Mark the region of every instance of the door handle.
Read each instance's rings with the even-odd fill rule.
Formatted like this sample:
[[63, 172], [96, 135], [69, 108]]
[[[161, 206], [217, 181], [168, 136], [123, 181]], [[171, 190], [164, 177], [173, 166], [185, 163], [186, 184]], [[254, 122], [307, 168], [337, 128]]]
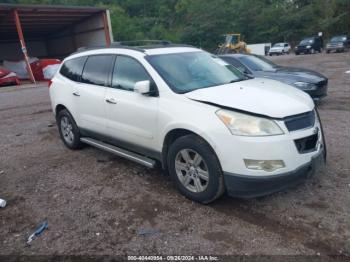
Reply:
[[76, 92], [71, 93], [75, 96], [79, 97], [80, 96], [79, 92], [76, 91]]
[[112, 104], [117, 104], [117, 101], [113, 98], [108, 98], [107, 97], [106, 102]]

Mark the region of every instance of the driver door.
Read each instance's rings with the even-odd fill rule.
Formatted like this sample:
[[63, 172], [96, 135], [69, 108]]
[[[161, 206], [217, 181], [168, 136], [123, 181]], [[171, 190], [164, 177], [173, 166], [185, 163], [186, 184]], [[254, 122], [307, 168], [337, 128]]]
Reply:
[[112, 75], [112, 86], [106, 90], [106, 105], [107, 121], [106, 123], [108, 136], [118, 141], [124, 142], [140, 146], [144, 148], [151, 148], [154, 146], [157, 129], [158, 103], [158, 96], [144, 95], [134, 92], [134, 86], [136, 82], [148, 80], [152, 83], [154, 82], [141, 63], [132, 57], [119, 55], [116, 60]]

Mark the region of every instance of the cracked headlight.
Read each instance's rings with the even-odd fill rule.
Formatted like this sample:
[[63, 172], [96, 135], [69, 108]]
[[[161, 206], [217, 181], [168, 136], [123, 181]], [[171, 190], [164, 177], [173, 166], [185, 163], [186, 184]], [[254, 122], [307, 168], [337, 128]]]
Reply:
[[222, 109], [217, 111], [216, 113], [219, 118], [227, 127], [233, 135], [246, 136], [265, 136], [280, 135], [284, 133], [274, 120], [269, 119], [261, 117], [257, 117], [246, 114], [236, 112]]

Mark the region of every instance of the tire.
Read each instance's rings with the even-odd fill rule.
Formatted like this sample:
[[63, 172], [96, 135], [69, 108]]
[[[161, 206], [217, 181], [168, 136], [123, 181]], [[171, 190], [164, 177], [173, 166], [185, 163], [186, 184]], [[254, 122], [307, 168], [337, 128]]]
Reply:
[[175, 140], [170, 146], [167, 158], [167, 162], [170, 175], [175, 182], [178, 189], [182, 194], [191, 200], [205, 204], [209, 203], [220, 197], [225, 191], [223, 175], [220, 165], [215, 153], [208, 143], [201, 138], [195, 135], [186, 135]]
[[80, 133], [75, 121], [71, 114], [70, 114], [68, 110], [64, 109], [58, 113], [57, 118], [58, 119], [56, 119], [59, 131], [60, 136], [65, 145], [70, 149], [74, 150], [82, 148], [83, 145], [80, 140]]
[[327, 50], [326, 53], [329, 54], [330, 52], [331, 51]]
[[295, 54], [296, 56], [300, 54], [296, 52]]

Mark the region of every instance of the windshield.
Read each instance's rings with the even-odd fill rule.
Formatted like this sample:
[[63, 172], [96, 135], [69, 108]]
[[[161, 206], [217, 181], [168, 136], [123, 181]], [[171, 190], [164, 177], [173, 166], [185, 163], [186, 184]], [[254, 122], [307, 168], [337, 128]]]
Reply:
[[249, 55], [251, 56], [243, 56], [239, 57], [239, 59], [243, 64], [249, 68], [254, 71], [274, 71], [277, 67], [277, 65], [267, 59], [264, 58], [259, 56]]
[[314, 42], [313, 38], [307, 38], [303, 40], [300, 42], [300, 45], [305, 45], [312, 44]]
[[169, 54], [155, 55], [147, 56], [147, 59], [150, 63], [174, 92], [179, 93], [186, 93], [198, 89], [221, 85], [246, 79], [242, 73], [222, 60], [208, 53], [201, 51], [197, 51], [195, 52], [190, 52]]
[[331, 41], [332, 42], [341, 42], [346, 41], [346, 37], [344, 36], [336, 36], [332, 38]]
[[277, 44], [273, 45], [273, 47], [284, 47], [284, 43], [275, 43]]

